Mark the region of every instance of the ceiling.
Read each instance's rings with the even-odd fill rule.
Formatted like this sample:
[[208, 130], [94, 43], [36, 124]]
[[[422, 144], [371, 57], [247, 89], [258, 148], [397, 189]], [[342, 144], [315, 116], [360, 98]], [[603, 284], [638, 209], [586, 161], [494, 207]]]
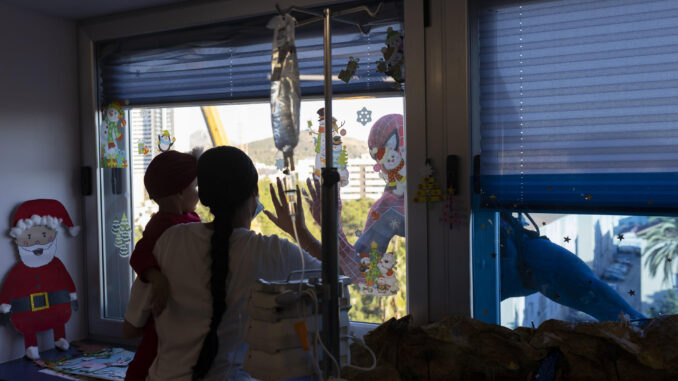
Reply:
[[31, 10], [57, 17], [75, 20], [108, 15], [116, 13], [137, 10], [152, 7], [189, 1], [193, 0], [0, 0], [17, 7]]

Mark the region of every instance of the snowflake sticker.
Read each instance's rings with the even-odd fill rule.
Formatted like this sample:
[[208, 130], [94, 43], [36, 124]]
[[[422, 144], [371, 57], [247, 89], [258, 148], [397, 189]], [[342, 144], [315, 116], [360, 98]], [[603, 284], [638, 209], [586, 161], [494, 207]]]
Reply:
[[363, 107], [362, 109], [357, 111], [357, 122], [362, 124], [364, 126], [368, 123], [372, 121], [372, 116], [371, 118], [372, 111], [367, 109], [365, 108], [367, 107]]
[[428, 161], [419, 171], [423, 178], [424, 177], [432, 177], [434, 172], [432, 167], [430, 163]]
[[400, 221], [398, 219], [392, 218], [390, 222], [390, 227], [391, 225], [392, 230], [396, 231], [399, 229], [400, 225]]

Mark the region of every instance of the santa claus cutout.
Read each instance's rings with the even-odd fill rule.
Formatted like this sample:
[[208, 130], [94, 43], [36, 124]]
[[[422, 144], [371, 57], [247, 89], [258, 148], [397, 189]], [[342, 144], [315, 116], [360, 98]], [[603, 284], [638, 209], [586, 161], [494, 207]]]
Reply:
[[55, 256], [57, 248], [57, 228], [62, 224], [67, 227], [70, 234], [74, 236], [78, 233], [79, 227], [73, 225], [70, 218], [63, 205], [58, 200], [44, 199], [25, 201], [17, 210], [13, 219], [13, 226], [9, 234], [14, 238], [17, 245], [20, 261], [8, 273], [0, 291], [0, 322], [11, 321], [16, 329], [24, 335], [27, 358], [34, 360], [39, 358], [36, 333], [52, 329], [56, 348], [66, 350], [70, 347], [65, 334], [65, 324], [71, 316], [71, 308], [77, 311], [77, 297], [73, 281], [62, 262]]

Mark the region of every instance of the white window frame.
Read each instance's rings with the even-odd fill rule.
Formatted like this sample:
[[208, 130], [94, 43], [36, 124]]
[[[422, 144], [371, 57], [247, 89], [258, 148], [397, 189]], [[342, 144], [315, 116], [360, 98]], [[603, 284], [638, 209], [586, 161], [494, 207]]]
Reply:
[[[92, 167], [93, 193], [84, 198], [84, 218], [89, 228], [86, 232], [86, 261], [88, 292], [89, 337], [120, 341], [122, 321], [104, 318], [104, 309], [102, 280], [102, 246], [100, 209], [102, 201], [100, 197], [101, 182], [98, 173], [98, 123], [100, 116], [96, 100], [96, 71], [95, 44], [99, 41], [220, 22], [269, 13], [273, 10], [273, 2], [264, 0], [253, 0], [246, 2], [235, 0], [225, 0], [197, 4], [170, 6], [82, 21], [78, 31], [80, 96], [83, 166]], [[413, 163], [424, 163], [426, 156], [426, 134], [418, 132], [419, 126], [426, 126], [425, 81], [425, 61], [420, 58], [425, 55], [424, 38], [424, 11], [422, 2], [418, 0], [404, 0], [404, 29], [409, 43], [405, 53], [408, 80], [405, 109], [406, 130], [408, 147], [406, 156], [408, 164], [406, 171], [409, 179], [419, 179], [419, 167]], [[416, 325], [429, 322], [429, 255], [427, 243], [428, 215], [426, 205], [412, 203], [411, 198], [406, 198], [406, 209], [408, 313], [414, 316]], [[338, 4], [347, 1], [299, 0], [294, 2], [295, 6], [302, 7]], [[363, 333], [376, 325], [361, 323], [352, 323], [352, 330], [357, 334]], [[417, 186], [416, 181], [408, 181], [408, 194], [412, 194]], [[281, 0], [280, 6], [284, 8], [293, 4]]]

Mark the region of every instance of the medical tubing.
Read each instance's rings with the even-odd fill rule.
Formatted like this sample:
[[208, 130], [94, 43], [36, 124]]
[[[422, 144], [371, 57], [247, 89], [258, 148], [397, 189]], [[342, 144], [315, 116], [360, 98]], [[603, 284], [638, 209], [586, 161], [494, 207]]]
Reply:
[[360, 345], [364, 347], [370, 354], [373, 360], [372, 366], [368, 367], [362, 367], [350, 364], [350, 363], [346, 365], [346, 367], [355, 369], [360, 371], [364, 371], [366, 372], [374, 370], [376, 368], [377, 362], [376, 356], [370, 347], [366, 345], [366, 344], [362, 339], [352, 335], [342, 337], [351, 338]]
[[299, 249], [299, 253], [301, 261], [301, 272], [299, 282], [299, 293], [303, 292], [302, 291], [302, 285], [304, 280], [305, 272], [305, 260], [303, 251], [300, 245], [301, 245], [299, 238], [297, 229], [296, 224], [296, 215], [291, 215], [292, 222], [294, 235], [296, 240], [298, 249]]
[[337, 371], [337, 378], [341, 378], [341, 369], [337, 360], [327, 348], [323, 342], [320, 337], [318, 321], [319, 307], [317, 296], [312, 289], [307, 289], [302, 293], [309, 295], [314, 304], [314, 308], [316, 320], [315, 325], [315, 342], [317, 347], [317, 343], [320, 343], [321, 347], [325, 353], [332, 361]]

